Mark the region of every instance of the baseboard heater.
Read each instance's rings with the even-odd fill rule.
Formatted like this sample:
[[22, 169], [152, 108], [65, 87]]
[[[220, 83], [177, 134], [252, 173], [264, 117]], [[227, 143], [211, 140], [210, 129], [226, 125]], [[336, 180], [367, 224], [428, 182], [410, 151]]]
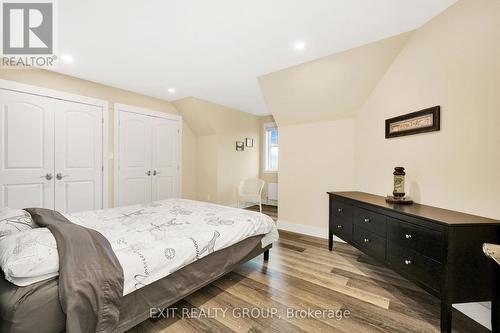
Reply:
[[268, 200], [278, 201], [278, 183], [268, 183], [268, 194], [267, 196]]

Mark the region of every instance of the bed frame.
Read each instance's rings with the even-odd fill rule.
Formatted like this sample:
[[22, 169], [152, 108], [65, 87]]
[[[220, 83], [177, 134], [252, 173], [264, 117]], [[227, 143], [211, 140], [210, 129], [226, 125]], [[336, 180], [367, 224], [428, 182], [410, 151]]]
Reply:
[[[262, 249], [262, 235], [251, 237], [224, 249], [215, 252], [182, 268], [166, 277], [137, 290], [123, 297], [120, 306], [120, 320], [118, 328], [118, 332], [124, 332], [151, 318], [151, 309], [165, 309], [223, 276], [243, 264], [262, 254], [264, 261], [269, 261], [269, 254], [272, 244]], [[43, 332], [65, 332], [66, 318], [60, 306], [58, 294], [58, 279], [47, 280], [25, 287], [18, 287], [6, 281], [0, 273], [0, 305], [0, 331], [7, 333], [11, 332], [20, 333]]]
[[[164, 309], [174, 304], [193, 293], [201, 289], [230, 272], [235, 268], [240, 265], [245, 263], [262, 254], [264, 262], [267, 262], [269, 259], [269, 252], [272, 247], [272, 244], [266, 247], [261, 249], [261, 251], [257, 251], [254, 253], [249, 254], [246, 258], [240, 261], [230, 269], [206, 281], [201, 285], [194, 289], [187, 291], [189, 292], [179, 294], [176, 298], [158, 307]], [[149, 312], [147, 316], [143, 316], [124, 326], [120, 325], [119, 331], [123, 333], [138, 325], [144, 321], [152, 318]]]

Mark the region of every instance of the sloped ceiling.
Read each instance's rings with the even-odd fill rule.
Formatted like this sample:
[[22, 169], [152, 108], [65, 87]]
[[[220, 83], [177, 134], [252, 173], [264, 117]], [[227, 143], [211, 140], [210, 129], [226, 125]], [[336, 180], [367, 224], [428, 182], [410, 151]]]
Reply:
[[262, 76], [258, 78], [259, 84], [269, 109], [279, 126], [334, 120], [354, 116], [357, 111], [363, 104], [408, 40], [413, 32], [409, 32], [306, 63]]
[[197, 136], [203, 136], [221, 134], [229, 134], [235, 131], [243, 131], [246, 129], [254, 129], [259, 123], [259, 117], [255, 115], [243, 112], [214, 103], [193, 97], [188, 97], [172, 102], [185, 121]]
[[215, 128], [211, 122], [208, 114], [204, 114], [200, 112], [201, 108], [199, 101], [195, 98], [191, 97], [187, 97], [173, 102], [174, 105], [183, 118], [183, 119], [189, 126], [194, 133], [199, 136], [213, 135], [216, 134]]

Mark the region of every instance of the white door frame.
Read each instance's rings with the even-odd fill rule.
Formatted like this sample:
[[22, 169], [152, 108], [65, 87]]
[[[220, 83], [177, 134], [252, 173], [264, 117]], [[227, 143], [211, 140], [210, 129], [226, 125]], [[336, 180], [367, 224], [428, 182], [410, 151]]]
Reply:
[[65, 92], [18, 82], [0, 79], [0, 89], [18, 92], [61, 100], [96, 106], [102, 108], [103, 130], [102, 146], [103, 176], [102, 183], [103, 187], [102, 202], [103, 208], [109, 208], [109, 168], [108, 153], [109, 131], [109, 105], [107, 101]]
[[119, 167], [118, 163], [119, 159], [119, 111], [130, 112], [148, 116], [167, 119], [179, 122], [179, 162], [179, 192], [182, 197], [182, 138], [183, 120], [181, 116], [179, 115], [158, 111], [137, 107], [119, 103], [114, 103], [114, 175], [114, 207], [117, 207], [119, 203]]

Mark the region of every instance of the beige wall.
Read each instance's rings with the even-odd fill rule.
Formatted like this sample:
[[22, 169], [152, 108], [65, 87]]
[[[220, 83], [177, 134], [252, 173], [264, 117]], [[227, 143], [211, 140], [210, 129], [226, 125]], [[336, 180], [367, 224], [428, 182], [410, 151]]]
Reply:
[[186, 122], [184, 121], [183, 125], [182, 140], [182, 190], [183, 198], [194, 200], [198, 199], [197, 198], [197, 167], [198, 163], [197, 158], [197, 137]]
[[[197, 163], [197, 185], [196, 196], [198, 200], [207, 201], [228, 205], [237, 204], [237, 186], [242, 179], [249, 178], [255, 178], [259, 177], [260, 141], [260, 124], [259, 117], [230, 108], [193, 97], [189, 97], [174, 102], [174, 104], [197, 137], [196, 159]], [[254, 139], [254, 148], [245, 147], [244, 152], [236, 152], [235, 147], [236, 141], [244, 141], [246, 137]]]
[[[109, 152], [113, 152], [114, 134], [113, 121], [114, 113], [113, 108], [115, 103], [120, 103], [174, 114], [178, 114], [177, 110], [170, 102], [163, 100], [104, 85], [53, 72], [35, 69], [27, 70], [22, 70], [4, 69], [0, 71], [0, 79], [10, 80], [80, 95], [104, 100], [109, 102], [109, 133], [110, 137], [109, 144]], [[182, 175], [183, 189], [183, 196], [193, 198], [193, 183], [195, 178], [195, 164], [190, 164], [194, 161], [195, 147], [195, 138], [188, 126], [184, 122], [183, 127], [183, 147], [182, 151], [183, 159]], [[114, 162], [111, 158], [109, 161], [109, 200], [111, 206], [113, 202], [113, 178]]]
[[[355, 123], [353, 119], [285, 126], [280, 126], [279, 187], [279, 223], [307, 226], [312, 234], [327, 236], [324, 232], [328, 222], [328, 208], [327, 191], [351, 190], [353, 186], [355, 177], [354, 158], [354, 145]], [[292, 230], [299, 230], [296, 225]]]
[[[242, 130], [240, 134], [218, 135], [218, 196], [218, 203], [226, 205], [232, 205], [237, 203], [237, 189], [238, 185], [242, 179], [253, 178], [258, 178], [259, 174], [259, 153], [258, 128], [256, 122], [254, 128]], [[236, 140], [244, 140], [245, 137], [254, 137], [254, 148], [245, 147], [244, 152], [236, 152], [235, 145]]]
[[218, 149], [217, 135], [211, 135], [209, 136], [201, 136], [197, 138], [197, 172], [196, 176], [197, 178], [196, 182], [197, 186], [196, 193], [196, 199], [202, 201], [215, 202], [215, 203], [219, 202], [218, 193], [218, 157], [217, 153]]
[[[416, 32], [371, 95], [358, 115], [357, 156], [357, 183], [360, 190], [384, 195], [390, 192], [393, 166], [404, 166], [407, 170], [407, 187], [411, 196], [418, 202], [500, 219], [500, 42], [500, 1], [490, 0], [468, 0], [459, 2]], [[442, 130], [438, 132], [385, 140], [383, 125], [387, 118], [436, 105], [442, 105]]]

